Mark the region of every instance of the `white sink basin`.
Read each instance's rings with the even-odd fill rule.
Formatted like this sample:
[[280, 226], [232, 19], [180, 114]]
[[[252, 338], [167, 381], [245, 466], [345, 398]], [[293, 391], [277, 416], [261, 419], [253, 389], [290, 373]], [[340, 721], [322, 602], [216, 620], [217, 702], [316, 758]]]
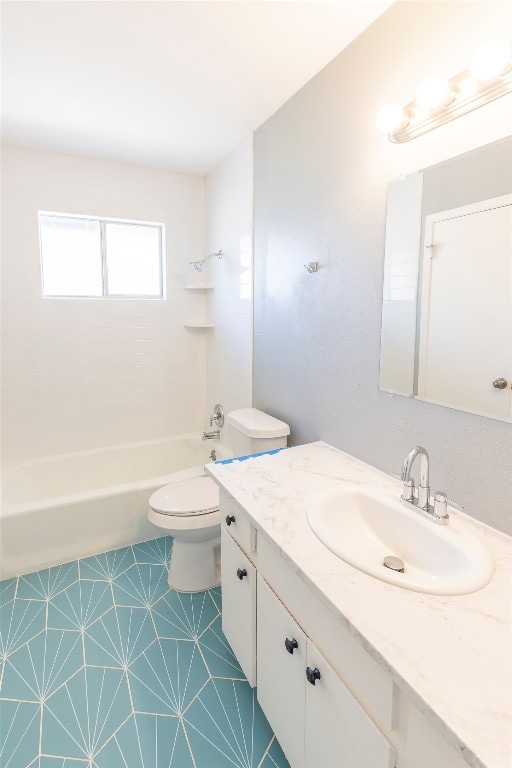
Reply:
[[[471, 593], [485, 586], [491, 580], [494, 570], [492, 559], [479, 539], [466, 529], [463, 520], [452, 517], [447, 525], [439, 525], [400, 504], [398, 493], [378, 489], [342, 488], [336, 487], [311, 496], [306, 513], [309, 524], [316, 536], [336, 555], [351, 565], [376, 578], [414, 591], [442, 595], [457, 595]], [[391, 570], [383, 565], [385, 556], [396, 556], [404, 562], [404, 573]]]

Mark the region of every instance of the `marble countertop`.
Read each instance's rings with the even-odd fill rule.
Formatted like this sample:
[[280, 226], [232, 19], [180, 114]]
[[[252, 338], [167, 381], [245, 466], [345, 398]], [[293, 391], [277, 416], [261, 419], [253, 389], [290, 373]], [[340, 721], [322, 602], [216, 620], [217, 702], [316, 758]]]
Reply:
[[393, 489], [400, 495], [399, 481], [325, 443], [318, 442], [287, 449], [274, 455], [265, 455], [225, 465], [207, 465], [207, 471], [247, 512], [253, 523], [278, 549], [281, 555], [388, 673], [396, 683], [473, 768], [509, 768], [512, 760], [511, 734], [512, 636], [510, 624], [512, 541], [509, 537], [453, 509], [449, 510], [452, 518], [462, 518], [472, 532], [480, 538], [494, 560], [495, 572], [489, 584], [473, 594], [447, 597], [413, 592], [370, 577], [336, 557], [312, 533], [305, 516], [306, 503], [312, 494], [328, 487], [354, 485]]

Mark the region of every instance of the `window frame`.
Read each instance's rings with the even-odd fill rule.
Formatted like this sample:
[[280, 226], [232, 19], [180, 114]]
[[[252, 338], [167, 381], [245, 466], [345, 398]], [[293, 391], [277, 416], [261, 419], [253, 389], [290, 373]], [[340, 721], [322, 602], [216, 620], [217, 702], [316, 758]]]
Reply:
[[[138, 300], [166, 300], [166, 278], [165, 231], [165, 224], [161, 222], [117, 218], [111, 217], [38, 210], [38, 224], [42, 299], [89, 299], [94, 300], [115, 299]], [[44, 275], [43, 248], [41, 226], [43, 217], [76, 219], [98, 222], [100, 226], [100, 246], [102, 294], [97, 296], [92, 296], [80, 294], [46, 294], [44, 288]], [[107, 246], [106, 223], [122, 224], [132, 226], [143, 226], [157, 229], [159, 237], [159, 294], [117, 294], [108, 292]]]

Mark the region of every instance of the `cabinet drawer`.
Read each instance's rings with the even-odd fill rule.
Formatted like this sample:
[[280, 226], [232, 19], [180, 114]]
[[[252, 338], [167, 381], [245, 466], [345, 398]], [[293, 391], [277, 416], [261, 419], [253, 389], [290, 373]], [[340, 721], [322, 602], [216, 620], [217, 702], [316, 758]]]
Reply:
[[243, 671], [252, 687], [256, 685], [256, 570], [249, 559], [232, 538], [225, 528], [221, 528], [221, 535], [222, 605], [222, 628], [238, 660]]
[[[249, 556], [254, 550], [254, 530], [251, 525], [247, 515], [227, 492], [220, 490], [220, 504], [221, 522], [223, 526], [227, 526], [232, 537]], [[229, 518], [229, 525], [227, 519], [227, 518]]]

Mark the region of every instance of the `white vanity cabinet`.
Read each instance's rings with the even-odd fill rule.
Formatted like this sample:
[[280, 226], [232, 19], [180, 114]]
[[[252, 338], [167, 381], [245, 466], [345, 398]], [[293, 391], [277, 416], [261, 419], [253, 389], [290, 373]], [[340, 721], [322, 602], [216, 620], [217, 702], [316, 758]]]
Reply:
[[258, 575], [257, 586], [257, 667], [258, 699], [283, 749], [293, 768], [332, 768], [337, 765], [358, 768], [394, 768], [396, 755], [395, 751], [309, 638], [305, 634], [264, 580]]
[[[350, 633], [340, 620], [305, 583], [265, 535], [257, 532], [248, 515], [231, 496], [221, 491], [222, 620], [224, 632], [251, 686], [257, 686], [257, 697], [292, 768], [446, 768], [468, 768], [467, 762], [426, 719], [380, 665]], [[309, 667], [312, 683], [305, 675]], [[316, 668], [320, 679], [311, 674]]]

